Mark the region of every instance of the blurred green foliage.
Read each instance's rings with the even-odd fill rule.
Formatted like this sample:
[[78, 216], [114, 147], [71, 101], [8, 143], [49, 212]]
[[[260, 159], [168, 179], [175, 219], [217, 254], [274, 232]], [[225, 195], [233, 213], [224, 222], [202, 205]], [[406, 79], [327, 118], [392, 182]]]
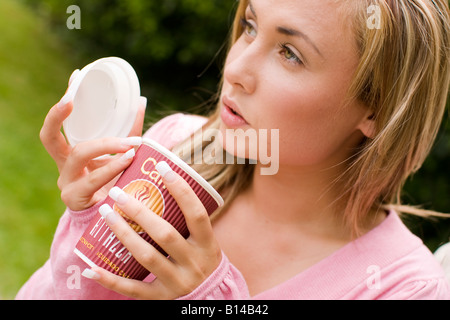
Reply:
[[0, 215], [0, 274], [4, 275], [0, 281], [0, 298], [13, 298], [22, 284], [48, 259], [49, 251], [58, 219], [64, 211], [64, 206], [60, 199], [60, 192], [56, 184], [58, 171], [52, 160], [40, 143], [39, 132], [44, 118], [50, 108], [64, 92], [71, 63], [67, 58], [58, 38], [49, 33], [43, 22], [37, 18], [34, 12], [16, 0], [0, 0], [0, 91], [0, 204], [2, 208]]
[[[75, 67], [80, 68], [98, 58], [106, 56], [119, 56], [130, 62], [138, 73], [143, 94], [149, 98], [149, 112], [171, 109], [184, 110], [192, 109], [210, 99], [215, 92], [220, 78], [224, 55], [228, 33], [236, 0], [173, 0], [153, 1], [131, 0], [24, 0], [35, 8], [64, 40], [71, 45], [74, 56], [79, 57], [80, 65]], [[81, 30], [69, 30], [66, 26], [66, 21], [71, 14], [65, 12], [70, 5], [78, 5], [81, 10]]]
[[[142, 91], [149, 99], [148, 113], [150, 118], [157, 117], [167, 110], [177, 110], [204, 113], [206, 109], [195, 109], [196, 106], [208, 101], [216, 90], [220, 78], [223, 61], [236, 0], [165, 0], [159, 1], [139, 0], [42, 0], [38, 2], [33, 0], [24, 0], [34, 7], [60, 36], [72, 47], [73, 53], [80, 62], [80, 67], [100, 57], [114, 55], [121, 56], [130, 62], [135, 68], [141, 81]], [[424, 164], [423, 168], [406, 183], [403, 200], [405, 204], [418, 205], [426, 209], [450, 213], [450, 130], [447, 113], [437, 140], [430, 156]], [[445, 220], [431, 221], [412, 217], [406, 219], [407, 225], [417, 234], [422, 237], [427, 245], [433, 250], [440, 244], [450, 239], [450, 219]], [[66, 21], [69, 15], [66, 11], [69, 5], [78, 5], [81, 10], [81, 30], [67, 30]]]

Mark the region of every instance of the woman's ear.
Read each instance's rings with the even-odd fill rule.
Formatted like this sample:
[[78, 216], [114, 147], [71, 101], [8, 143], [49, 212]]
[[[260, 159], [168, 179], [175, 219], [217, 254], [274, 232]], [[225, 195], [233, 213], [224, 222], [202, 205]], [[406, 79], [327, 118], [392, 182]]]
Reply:
[[358, 127], [358, 128], [367, 138], [372, 139], [374, 138], [376, 134], [375, 115], [373, 111], [372, 110], [368, 110], [366, 114], [360, 123]]

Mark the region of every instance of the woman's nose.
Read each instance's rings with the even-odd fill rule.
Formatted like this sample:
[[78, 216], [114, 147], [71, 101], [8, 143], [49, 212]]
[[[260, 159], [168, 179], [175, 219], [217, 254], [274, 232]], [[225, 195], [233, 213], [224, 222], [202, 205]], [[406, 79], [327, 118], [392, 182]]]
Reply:
[[239, 39], [232, 48], [229, 53], [225, 67], [224, 76], [225, 81], [231, 85], [247, 94], [251, 94], [255, 91], [257, 86], [258, 60], [257, 48], [254, 42], [250, 43], [239, 43]]

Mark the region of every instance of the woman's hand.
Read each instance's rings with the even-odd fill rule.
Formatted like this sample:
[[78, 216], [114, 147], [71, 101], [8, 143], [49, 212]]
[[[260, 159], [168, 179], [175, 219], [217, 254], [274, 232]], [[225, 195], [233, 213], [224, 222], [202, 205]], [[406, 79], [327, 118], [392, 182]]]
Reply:
[[[142, 138], [138, 137], [122, 138], [124, 139], [110, 137], [81, 143], [72, 148], [63, 165], [60, 170], [60, 176], [58, 180], [58, 186], [61, 191], [61, 198], [68, 208], [74, 211], [80, 211], [91, 207], [100, 201], [106, 198], [108, 191], [114, 183], [114, 179], [124, 170], [130, 165], [135, 154], [133, 147], [141, 144]], [[107, 154], [119, 154], [115, 156], [110, 156]], [[93, 160], [99, 157], [103, 157], [99, 160]]]
[[[60, 173], [57, 186], [61, 189], [61, 196], [64, 203], [71, 209], [75, 211], [84, 210], [106, 197], [108, 187], [104, 186], [127, 167], [132, 161], [132, 150], [121, 158], [120, 154], [127, 152], [134, 146], [140, 143], [140, 138], [128, 138], [124, 139], [114, 138], [107, 138], [81, 143], [73, 147], [67, 142], [61, 130], [63, 122], [70, 114], [73, 108], [72, 102], [65, 97], [58, 103], [52, 107], [47, 115], [40, 133], [41, 140], [47, 151], [54, 160]], [[133, 127], [129, 136], [141, 136], [146, 106], [146, 99], [142, 96], [140, 108]], [[119, 154], [115, 156], [103, 156], [107, 154]]]
[[138, 299], [174, 299], [192, 292], [196, 288], [217, 268], [222, 258], [221, 251], [213, 232], [210, 220], [205, 208], [187, 182], [172, 170], [165, 162], [157, 164], [157, 169], [163, 177], [163, 182], [182, 210], [191, 236], [187, 240], [168, 222], [150, 210], [139, 201], [125, 193], [119, 188], [112, 188], [109, 194], [115, 200], [118, 207], [129, 217], [141, 226], [148, 234], [171, 258], [167, 258], [135, 232], [118, 213], [114, 212], [110, 206], [106, 205], [102, 206], [100, 210], [108, 225], [118, 238], [132, 254], [138, 262], [156, 276], [155, 280], [150, 283], [124, 278], [113, 274], [99, 267], [85, 270], [84, 275], [97, 281], [105, 287], [127, 296]]

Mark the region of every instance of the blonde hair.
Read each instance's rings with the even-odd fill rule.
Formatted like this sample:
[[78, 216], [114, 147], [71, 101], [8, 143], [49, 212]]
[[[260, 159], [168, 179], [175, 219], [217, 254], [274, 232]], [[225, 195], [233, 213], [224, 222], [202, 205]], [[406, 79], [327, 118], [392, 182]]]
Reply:
[[[342, 194], [347, 204], [344, 215], [344, 221], [357, 235], [371, 208], [394, 208], [401, 212], [423, 215], [430, 213], [413, 207], [402, 206], [400, 201], [401, 191], [407, 177], [419, 169], [430, 151], [443, 118], [450, 80], [450, 20], [447, 0], [354, 0], [350, 11], [355, 16], [352, 24], [360, 53], [360, 62], [356, 70], [353, 82], [349, 90], [349, 96], [360, 100], [373, 110], [376, 127], [376, 135], [371, 139], [365, 139], [356, 153], [348, 162], [347, 170], [340, 176], [340, 181], [345, 183], [347, 192]], [[254, 165], [220, 164], [192, 166], [223, 194], [226, 203], [222, 210], [250, 183], [254, 170]], [[248, 0], [241, 0], [237, 9], [231, 35], [230, 45], [234, 44], [243, 32], [240, 22], [248, 5]], [[209, 142], [212, 137], [202, 137], [193, 143], [192, 154], [218, 141]], [[220, 124], [219, 108], [215, 109], [204, 128], [218, 129]], [[375, 6], [380, 14], [378, 24], [375, 28], [369, 28], [370, 6]], [[173, 150], [183, 150], [183, 143]], [[185, 143], [191, 143], [189, 138]]]
[[[350, 93], [360, 99], [373, 110], [377, 133], [373, 140], [367, 139], [349, 170], [347, 175], [350, 194], [347, 210], [348, 219], [357, 227], [358, 217], [364, 214], [372, 206], [393, 208], [399, 211], [423, 216], [440, 214], [401, 205], [401, 192], [406, 179], [420, 168], [430, 151], [439, 129], [445, 110], [450, 78], [450, 20], [447, 0], [372, 0], [355, 2], [358, 7], [355, 22], [355, 29], [361, 56], [360, 63], [356, 71]], [[369, 19], [366, 8], [374, 4], [380, 11], [381, 20], [378, 28], [371, 29], [362, 27]]]

